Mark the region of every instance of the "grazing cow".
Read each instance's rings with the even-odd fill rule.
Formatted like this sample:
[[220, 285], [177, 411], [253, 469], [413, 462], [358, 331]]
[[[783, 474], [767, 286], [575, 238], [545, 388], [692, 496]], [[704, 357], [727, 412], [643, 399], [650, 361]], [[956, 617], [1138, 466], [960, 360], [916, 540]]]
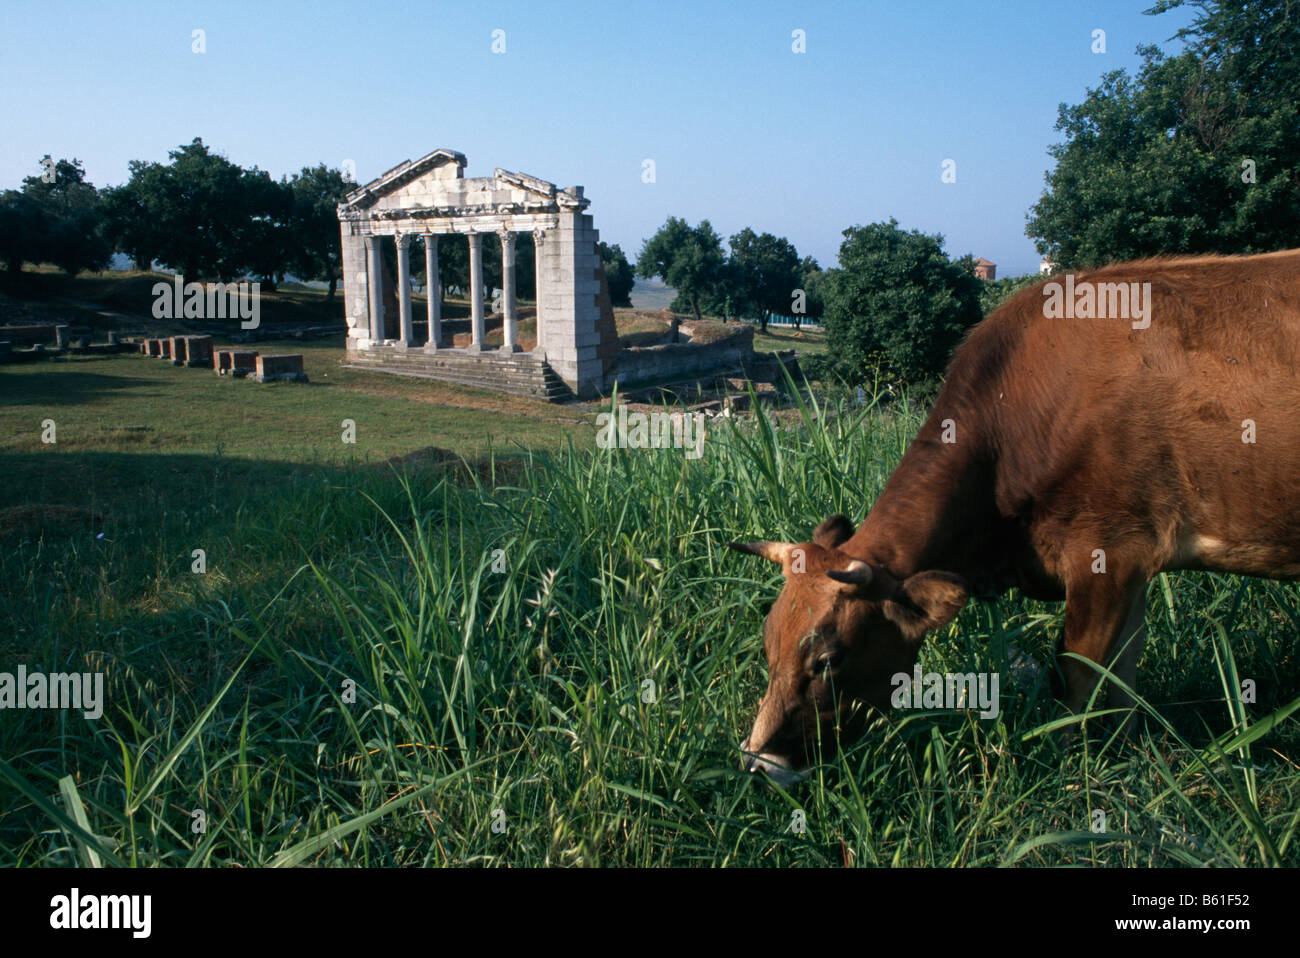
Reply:
[[[870, 708], [888, 710], [894, 674], [912, 672], [925, 634], [952, 621], [971, 595], [996, 595], [1016, 586], [1029, 598], [1067, 601], [1062, 649], [1106, 665], [1132, 688], [1142, 645], [1147, 582], [1163, 570], [1198, 569], [1283, 579], [1300, 577], [1300, 336], [1300, 250], [1252, 256], [1142, 260], [1064, 277], [1019, 293], [972, 330], [955, 354], [931, 413], [857, 531], [843, 515], [827, 518], [806, 543], [731, 543], [732, 548], [781, 563], [786, 582], [764, 625], [770, 682], [744, 749], [743, 768], [790, 781], [820, 740], [825, 755], [863, 732]], [[1098, 677], [1085, 663], [1060, 656], [1066, 706], [1076, 712], [1086, 705]], [[1106, 690], [1109, 705], [1129, 704], [1113, 684]]]

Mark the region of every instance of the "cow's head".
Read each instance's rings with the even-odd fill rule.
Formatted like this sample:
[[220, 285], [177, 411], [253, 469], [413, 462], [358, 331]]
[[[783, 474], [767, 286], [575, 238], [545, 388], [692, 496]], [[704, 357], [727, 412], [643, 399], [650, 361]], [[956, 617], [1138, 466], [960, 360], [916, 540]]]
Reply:
[[742, 770], [766, 772], [782, 785], [796, 781], [820, 741], [822, 757], [833, 755], [839, 739], [849, 743], [865, 730], [871, 706], [883, 712], [889, 708], [894, 674], [912, 672], [924, 634], [951, 621], [969, 599], [963, 579], [945, 571], [920, 572], [899, 581], [881, 567], [842, 552], [839, 547], [853, 536], [853, 526], [844, 516], [833, 515], [818, 526], [810, 543], [728, 543], [734, 549], [782, 564], [785, 586], [766, 616], [764, 644], [769, 666], [769, 684], [748, 739], [742, 744]]

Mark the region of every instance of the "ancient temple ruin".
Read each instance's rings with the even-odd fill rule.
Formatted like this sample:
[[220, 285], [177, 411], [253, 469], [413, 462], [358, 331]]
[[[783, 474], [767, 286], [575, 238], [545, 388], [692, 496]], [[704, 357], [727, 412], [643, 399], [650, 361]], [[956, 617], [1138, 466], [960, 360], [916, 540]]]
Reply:
[[[619, 344], [591, 218], [582, 186], [562, 188], [538, 178], [497, 168], [492, 177], [464, 178], [465, 155], [441, 148], [415, 161], [408, 160], [348, 194], [337, 210], [341, 229], [348, 360], [352, 364], [399, 374], [430, 377], [549, 398], [566, 392], [587, 397], [603, 391]], [[438, 240], [449, 233], [468, 236], [470, 314], [468, 343], [455, 348], [444, 334], [438, 283]], [[537, 342], [527, 353], [520, 348], [515, 290], [515, 235], [526, 230], [534, 236], [537, 298]], [[498, 348], [487, 349], [482, 256], [484, 240], [500, 244], [502, 259], [501, 307], [504, 343]], [[426, 316], [413, 316], [410, 249], [414, 236], [423, 238], [429, 291]], [[396, 260], [395, 276], [386, 263], [385, 245]]]

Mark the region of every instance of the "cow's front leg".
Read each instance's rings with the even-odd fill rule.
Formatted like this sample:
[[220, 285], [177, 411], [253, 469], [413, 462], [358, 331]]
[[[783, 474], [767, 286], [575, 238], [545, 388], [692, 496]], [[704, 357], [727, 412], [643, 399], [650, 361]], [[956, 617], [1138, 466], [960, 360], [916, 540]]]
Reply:
[[[1137, 664], [1145, 642], [1145, 613], [1148, 578], [1144, 572], [1126, 570], [1122, 573], [1112, 565], [1106, 572], [1088, 572], [1068, 580], [1065, 633], [1060, 651], [1077, 654], [1109, 668], [1119, 680], [1136, 691]], [[1098, 672], [1083, 662], [1059, 654], [1058, 665], [1064, 681], [1063, 698], [1068, 708], [1075, 713], [1084, 712], [1100, 678]], [[1124, 708], [1133, 705], [1132, 696], [1113, 683], [1108, 683], [1105, 704], [1110, 707]]]

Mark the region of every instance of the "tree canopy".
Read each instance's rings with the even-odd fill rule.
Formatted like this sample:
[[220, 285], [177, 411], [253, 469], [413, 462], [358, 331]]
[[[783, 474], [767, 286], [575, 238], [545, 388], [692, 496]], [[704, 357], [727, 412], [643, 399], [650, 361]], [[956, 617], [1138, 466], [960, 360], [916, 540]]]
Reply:
[[653, 237], [644, 242], [637, 261], [636, 274], [647, 279], [659, 276], [668, 285], [677, 290], [678, 301], [693, 312], [697, 320], [702, 319], [701, 308], [715, 292], [723, 278], [725, 261], [720, 238], [707, 219], [693, 228], [684, 219], [670, 217]]
[[80, 160], [61, 159], [56, 162], [47, 156], [42, 161], [43, 173], [24, 178], [21, 190], [7, 190], [0, 194], [0, 258], [11, 272], [19, 272], [24, 262], [50, 262], [72, 275], [84, 270], [104, 268], [112, 251], [103, 234], [103, 220], [99, 191], [87, 180]]
[[621, 248], [618, 244], [609, 245], [601, 240], [598, 244], [598, 250], [605, 273], [612, 305], [616, 307], [628, 307], [632, 305], [630, 295], [635, 283], [635, 272]]
[[791, 312], [796, 290], [801, 287], [802, 265], [795, 247], [787, 240], [769, 233], [757, 234], [747, 227], [730, 238], [730, 277], [740, 308], [759, 317], [761, 330], [766, 331], [769, 319], [774, 314], [787, 314]]
[[139, 267], [147, 268], [152, 259], [195, 279], [212, 275], [226, 282], [247, 271], [268, 278], [282, 277], [294, 255], [289, 235], [296, 197], [293, 187], [286, 181], [277, 182], [259, 168], [244, 169], [212, 151], [198, 137], [189, 144], [169, 152], [170, 164], [134, 162], [130, 165], [131, 176], [126, 184], [106, 191], [107, 215], [112, 240], [135, 257]]
[[839, 268], [831, 270], [825, 292], [825, 325], [829, 352], [857, 375], [877, 370], [884, 379], [912, 384], [931, 383], [942, 374], [951, 353], [967, 329], [980, 320], [979, 285], [970, 256], [953, 263], [943, 251], [943, 236], [901, 230], [893, 218], [886, 222], [846, 229], [839, 253]]
[[[1044, 255], [1066, 268], [1165, 254], [1266, 251], [1300, 245], [1300, 54], [1300, 20], [1289, 0], [1204, 0], [1192, 25], [1176, 35], [1186, 43], [1183, 52], [1169, 57], [1152, 45], [1138, 48], [1144, 62], [1136, 78], [1119, 69], [1106, 74], [1080, 105], [1061, 105], [1056, 128], [1066, 139], [1049, 150], [1056, 161], [1041, 198], [1029, 212], [1026, 232]], [[1157, 14], [1182, 6], [1185, 0], [1160, 0], [1148, 13]]]

